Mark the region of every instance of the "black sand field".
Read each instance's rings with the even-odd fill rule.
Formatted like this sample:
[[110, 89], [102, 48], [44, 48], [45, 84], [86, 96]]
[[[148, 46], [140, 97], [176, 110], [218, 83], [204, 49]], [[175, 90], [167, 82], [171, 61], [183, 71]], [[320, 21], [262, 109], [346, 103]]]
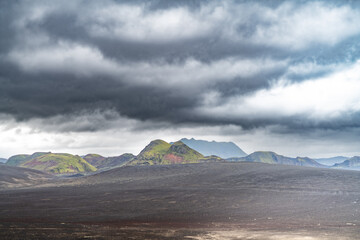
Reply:
[[[118, 168], [90, 176], [78, 178], [40, 180], [31, 186], [16, 186], [4, 184], [0, 192], [0, 239], [181, 239], [358, 239], [360, 235], [360, 172], [254, 163], [205, 163], [199, 164], [156, 166], [138, 166]], [[4, 182], [8, 181], [5, 172], [0, 180]]]

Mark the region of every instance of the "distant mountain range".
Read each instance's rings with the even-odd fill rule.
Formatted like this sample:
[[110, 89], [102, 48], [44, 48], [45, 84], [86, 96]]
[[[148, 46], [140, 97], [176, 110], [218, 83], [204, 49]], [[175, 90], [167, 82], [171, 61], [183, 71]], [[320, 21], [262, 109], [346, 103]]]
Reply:
[[334, 165], [334, 168], [345, 168], [356, 169], [360, 169], [360, 156], [355, 156], [349, 159], [344, 161], [345, 162], [339, 163]]
[[[53, 174], [81, 174], [90, 172], [101, 171], [126, 165], [157, 165], [180, 164], [227, 161], [232, 162], [236, 161], [245, 162], [258, 162], [263, 163], [315, 167], [328, 167], [350, 169], [360, 169], [360, 157], [355, 156], [349, 159], [345, 157], [324, 158], [318, 159], [312, 159], [305, 157], [286, 157], [270, 151], [260, 151], [247, 155], [237, 146], [231, 142], [220, 142], [189, 139], [184, 138], [179, 141], [173, 143], [169, 143], [162, 140], [156, 140], [152, 141], [136, 156], [132, 154], [128, 153], [113, 157], [105, 157], [98, 154], [88, 154], [82, 157], [66, 153], [37, 152], [32, 154], [21, 154], [15, 155], [9, 158], [6, 163], [7, 166], [14, 166], [34, 169]], [[234, 155], [242, 157], [236, 157], [224, 158], [227, 156], [234, 156]], [[7, 159], [0, 159], [0, 164], [5, 161]]]
[[11, 166], [15, 166], [29, 168], [39, 170], [50, 173], [55, 174], [74, 173], [83, 172], [87, 172], [96, 171], [97, 169], [82, 158], [76, 155], [69, 154], [65, 153], [37, 152], [31, 155], [23, 154], [15, 155], [9, 158], [6, 165]]
[[88, 154], [83, 157], [66, 153], [37, 152], [31, 155], [27, 154], [21, 154], [10, 157], [6, 163], [6, 165], [11, 166], [15, 166], [28, 168], [40, 170], [48, 173], [57, 174], [69, 174], [74, 173], [93, 172], [99, 169], [108, 169], [114, 167], [121, 166], [132, 160], [135, 156], [131, 154], [124, 154], [120, 156], [110, 157], [104, 157], [100, 155], [96, 154]]
[[349, 157], [339, 156], [335, 157], [327, 158], [318, 158], [313, 160], [316, 160], [318, 163], [329, 166], [333, 166], [335, 164], [341, 163], [348, 159], [349, 159]]
[[240, 161], [253, 162], [257, 162], [273, 164], [279, 164], [290, 165], [303, 166], [320, 167], [324, 167], [324, 165], [320, 164], [314, 160], [306, 157], [302, 158], [303, 157], [292, 158], [279, 155], [273, 152], [267, 151], [259, 151], [251, 154], [245, 157], [239, 158], [232, 158], [227, 160], [232, 161]]
[[184, 143], [191, 148], [197, 151], [205, 156], [209, 156], [213, 155], [226, 159], [226, 158], [237, 157], [243, 157], [247, 155], [243, 150], [234, 143], [232, 142], [222, 142], [199, 140], [192, 138], [190, 139], [184, 138], [180, 140], [180, 141]]

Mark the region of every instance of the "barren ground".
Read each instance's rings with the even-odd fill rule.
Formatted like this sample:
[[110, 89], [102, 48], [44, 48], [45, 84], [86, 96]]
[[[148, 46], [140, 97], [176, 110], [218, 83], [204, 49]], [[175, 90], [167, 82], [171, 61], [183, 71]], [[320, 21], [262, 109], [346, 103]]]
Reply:
[[[360, 172], [350, 171], [263, 164], [257, 163], [205, 163], [199, 164], [156, 166], [137, 166], [120, 168], [81, 178], [42, 180], [37, 184], [20, 188], [2, 184], [9, 187], [0, 189], [0, 239], [191, 239], [358, 239], [360, 232]], [[0, 181], [7, 181], [4, 174]]]

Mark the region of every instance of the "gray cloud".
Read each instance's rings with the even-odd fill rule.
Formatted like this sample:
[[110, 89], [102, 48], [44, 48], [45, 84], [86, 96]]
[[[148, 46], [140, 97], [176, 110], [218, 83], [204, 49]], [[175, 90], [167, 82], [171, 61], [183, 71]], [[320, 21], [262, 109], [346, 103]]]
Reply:
[[[226, 2], [208, 1], [109, 1], [96, 1], [23, 1], [3, 1], [0, 6], [0, 26], [1, 34], [0, 45], [0, 113], [38, 129], [42, 126], [44, 131], [72, 132], [76, 131], [89, 132], [104, 131], [116, 128], [123, 123], [131, 120], [131, 131], [174, 126], [178, 124], [182, 126], [235, 126], [244, 131], [266, 128], [277, 134], [291, 134], [316, 130], [346, 131], [349, 135], [348, 129], [358, 129], [359, 100], [354, 92], [360, 84], [356, 77], [358, 72], [360, 21], [360, 8], [357, 3], [338, 1], [294, 1], [230, 1]], [[344, 81], [337, 76], [347, 76]]]

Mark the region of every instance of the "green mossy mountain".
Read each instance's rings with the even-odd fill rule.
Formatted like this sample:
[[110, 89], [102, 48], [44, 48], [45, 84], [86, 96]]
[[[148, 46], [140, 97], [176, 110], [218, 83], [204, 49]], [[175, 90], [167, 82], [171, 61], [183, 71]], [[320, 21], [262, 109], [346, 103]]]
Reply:
[[228, 159], [228, 160], [233, 161], [258, 162], [272, 164], [279, 164], [290, 165], [303, 166], [320, 167], [324, 167], [324, 165], [319, 164], [319, 163], [312, 159], [305, 157], [299, 157], [293, 158], [280, 155], [277, 154], [273, 152], [267, 151], [259, 151], [251, 154], [245, 157]]
[[158, 165], [174, 164], [197, 163], [207, 161], [218, 161], [222, 159], [215, 156], [205, 157], [200, 153], [194, 150], [186, 145], [180, 141], [170, 144], [162, 140], [154, 140], [142, 150], [138, 156], [131, 162], [131, 165], [153, 165], [160, 164]]
[[98, 170], [90, 164], [85, 160], [79, 156], [70, 154], [62, 153], [47, 153], [45, 154], [41, 154], [38, 156], [20, 164], [19, 166], [22, 167], [34, 169], [43, 171], [54, 174], [74, 173], [85, 172], [92, 172]]
[[360, 156], [355, 156], [349, 159], [344, 161], [344, 162], [337, 164], [336, 164], [332, 167], [337, 168], [341, 168], [360, 169]]
[[163, 158], [171, 147], [171, 144], [168, 143], [162, 140], [154, 140], [143, 149], [137, 157], [137, 160], [145, 161], [149, 161], [149, 163], [154, 162], [161, 162]]
[[6, 163], [6, 165], [13, 166], [17, 166], [24, 162], [28, 160], [28, 157], [31, 155], [25, 154], [19, 154], [17, 155], [11, 156]]
[[28, 154], [21, 154], [15, 155], [9, 158], [6, 164], [10, 166], [19, 166], [23, 163], [30, 160], [38, 157], [50, 153], [48, 152], [36, 152], [30, 155]]

